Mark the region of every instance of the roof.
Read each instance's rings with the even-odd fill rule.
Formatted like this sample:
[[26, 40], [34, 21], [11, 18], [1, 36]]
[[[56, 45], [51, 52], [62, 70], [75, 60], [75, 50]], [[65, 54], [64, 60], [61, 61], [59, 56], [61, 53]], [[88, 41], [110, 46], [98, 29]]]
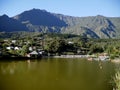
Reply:
[[29, 54], [38, 55], [37, 51], [34, 51]]

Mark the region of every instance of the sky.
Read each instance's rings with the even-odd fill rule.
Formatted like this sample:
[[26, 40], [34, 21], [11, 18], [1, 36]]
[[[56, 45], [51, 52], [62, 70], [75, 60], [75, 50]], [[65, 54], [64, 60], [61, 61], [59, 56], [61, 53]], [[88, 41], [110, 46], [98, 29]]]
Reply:
[[49, 12], [62, 14], [66, 15], [82, 17], [87, 16], [92, 16], [101, 15], [109, 17], [120, 17], [120, 0], [0, 0], [0, 16], [4, 14], [6, 14], [10, 17], [12, 17], [23, 12], [24, 11], [29, 10], [34, 8], [39, 9], [43, 9], [48, 11]]

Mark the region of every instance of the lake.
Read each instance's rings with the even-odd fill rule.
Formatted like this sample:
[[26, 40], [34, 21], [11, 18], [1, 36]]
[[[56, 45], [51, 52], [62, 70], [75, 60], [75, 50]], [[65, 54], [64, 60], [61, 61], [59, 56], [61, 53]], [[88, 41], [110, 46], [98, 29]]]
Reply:
[[0, 61], [0, 90], [113, 90], [112, 81], [112, 79], [115, 74], [116, 69], [120, 66], [117, 64], [112, 63], [108, 61], [104, 62], [96, 61], [88, 61], [84, 59], [70, 59], [54, 58], [50, 58], [48, 59], [35, 60], [17, 61]]

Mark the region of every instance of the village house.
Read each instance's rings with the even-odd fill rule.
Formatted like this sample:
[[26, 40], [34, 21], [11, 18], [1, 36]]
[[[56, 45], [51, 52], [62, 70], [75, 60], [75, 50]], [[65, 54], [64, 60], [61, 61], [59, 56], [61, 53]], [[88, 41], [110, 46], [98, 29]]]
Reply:
[[27, 54], [27, 57], [32, 58], [38, 58], [42, 56], [43, 52], [43, 51], [38, 52], [35, 50]]
[[20, 47], [16, 47], [18, 46], [14, 47], [14, 50], [20, 50]]
[[15, 48], [11, 46], [9, 46], [5, 48], [8, 50], [11, 50]]
[[13, 40], [10, 42], [15, 43], [16, 43], [16, 40]]
[[109, 56], [107, 53], [103, 53], [99, 55], [98, 58], [103, 61], [104, 60], [109, 60], [110, 57]]
[[44, 55], [43, 54], [45, 51], [42, 50], [38, 52], [40, 55]]
[[20, 50], [21, 48], [17, 46], [13, 47], [14, 46], [9, 46], [5, 48], [8, 50]]
[[36, 58], [38, 57], [39, 53], [36, 51], [31, 51], [33, 52], [29, 53], [29, 57]]
[[74, 44], [74, 42], [69, 41], [68, 44]]
[[6, 39], [2, 41], [7, 42], [10, 40]]
[[29, 47], [29, 51], [33, 51], [33, 48], [31, 47]]

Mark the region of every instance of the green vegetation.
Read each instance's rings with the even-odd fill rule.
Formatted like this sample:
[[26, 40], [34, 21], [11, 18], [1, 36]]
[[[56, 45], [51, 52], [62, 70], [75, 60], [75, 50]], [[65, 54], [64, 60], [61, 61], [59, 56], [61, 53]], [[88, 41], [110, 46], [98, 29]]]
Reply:
[[117, 70], [117, 71], [114, 78], [112, 79], [114, 79], [114, 83], [115, 85], [114, 90], [120, 90], [120, 70]]
[[[13, 36], [11, 32], [11, 34], [10, 38], [5, 39], [5, 38], [0, 40], [0, 49], [3, 55], [24, 56], [25, 56], [31, 52], [34, 51], [44, 51], [45, 55], [60, 55], [65, 54], [84, 55], [88, 54], [90, 55], [95, 54], [97, 55], [101, 53], [107, 53], [110, 57], [111, 59], [120, 58], [120, 39], [93, 39], [86, 37], [88, 36], [84, 36], [69, 34], [56, 34], [51, 33], [47, 34], [38, 33], [34, 33], [32, 32], [28, 34], [30, 35], [23, 33], [23, 35], [20, 31], [20, 33], [13, 33]], [[8, 47], [13, 47], [10, 49], [5, 49]], [[15, 47], [20, 48], [16, 50], [15, 51]], [[32, 49], [33, 50], [29, 50], [30, 46]], [[17, 38], [18, 36], [19, 34], [19, 38]], [[16, 42], [13, 42], [14, 41]]]

